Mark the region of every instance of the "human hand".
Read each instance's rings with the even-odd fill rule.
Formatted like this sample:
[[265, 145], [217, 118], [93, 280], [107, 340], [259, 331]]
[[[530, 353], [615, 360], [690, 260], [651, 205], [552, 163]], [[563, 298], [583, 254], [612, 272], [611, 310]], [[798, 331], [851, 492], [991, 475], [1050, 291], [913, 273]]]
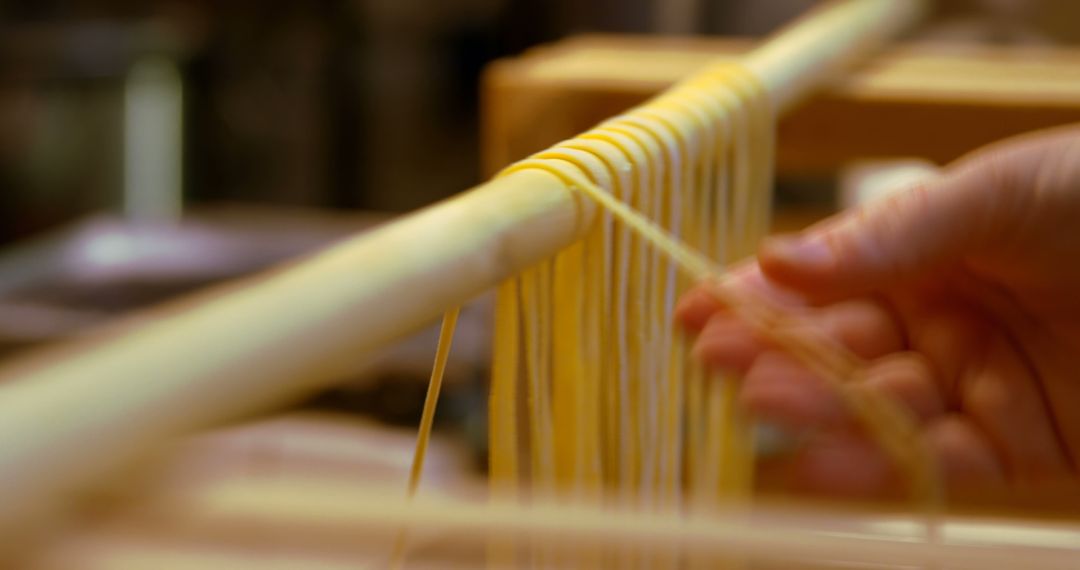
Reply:
[[[939, 178], [862, 207], [843, 212], [795, 236], [773, 238], [764, 242], [756, 261], [738, 269], [733, 286], [751, 289], [787, 306], [870, 362], [866, 384], [895, 398], [912, 412], [950, 485], [1029, 487], [1043, 482], [1077, 478], [1080, 455], [1080, 235], [1080, 127], [1031, 134], [987, 147], [954, 164]], [[869, 442], [834, 393], [793, 359], [755, 335], [700, 288], [685, 294], [677, 312], [681, 324], [697, 336], [695, 354], [713, 369], [734, 372], [744, 377], [740, 398], [752, 415], [811, 436], [788, 460], [785, 469], [800, 489], [876, 496], [902, 485], [887, 457]]]

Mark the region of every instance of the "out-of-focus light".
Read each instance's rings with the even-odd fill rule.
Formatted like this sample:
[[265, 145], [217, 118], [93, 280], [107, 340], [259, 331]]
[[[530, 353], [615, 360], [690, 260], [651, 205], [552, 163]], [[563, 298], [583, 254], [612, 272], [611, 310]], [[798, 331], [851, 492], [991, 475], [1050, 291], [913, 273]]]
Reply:
[[119, 232], [102, 232], [86, 244], [82, 251], [85, 263], [97, 267], [104, 267], [109, 268], [129, 264], [137, 255], [137, 247], [127, 234]]
[[183, 92], [181, 76], [175, 63], [163, 57], [145, 57], [133, 66], [125, 84], [124, 151], [124, 209], [127, 216], [134, 220], [165, 221], [176, 220], [180, 216], [182, 204], [182, 108]]

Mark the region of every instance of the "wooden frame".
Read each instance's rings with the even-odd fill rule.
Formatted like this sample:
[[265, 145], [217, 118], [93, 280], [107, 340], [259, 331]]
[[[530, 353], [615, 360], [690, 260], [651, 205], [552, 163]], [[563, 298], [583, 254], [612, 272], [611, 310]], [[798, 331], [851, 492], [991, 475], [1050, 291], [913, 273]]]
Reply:
[[[971, 46], [914, 43], [896, 46], [827, 83], [827, 87], [784, 116], [779, 125], [777, 167], [780, 174], [819, 174], [834, 171], [848, 161], [859, 158], [921, 157], [942, 164], [978, 147], [1015, 134], [1080, 121], [1080, 48]], [[519, 57], [501, 61], [487, 70], [483, 91], [484, 159], [489, 172], [577, 133], [644, 100], [716, 58], [743, 54], [754, 45], [749, 40], [615, 36], [581, 36], [532, 50]]]

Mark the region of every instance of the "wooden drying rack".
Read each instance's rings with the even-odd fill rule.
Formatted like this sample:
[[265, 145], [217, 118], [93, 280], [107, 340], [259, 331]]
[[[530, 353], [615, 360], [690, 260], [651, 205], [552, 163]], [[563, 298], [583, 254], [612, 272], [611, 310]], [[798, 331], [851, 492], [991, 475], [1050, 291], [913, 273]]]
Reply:
[[[517, 272], [578, 240], [594, 214], [588, 202], [578, 202], [556, 178], [541, 172], [525, 171], [488, 183], [291, 266], [157, 309], [109, 329], [88, 342], [40, 354], [0, 369], [0, 505], [0, 533], [31, 527], [168, 438], [290, 402], [324, 386], [344, 363], [355, 363]], [[755, 47], [726, 40], [664, 40], [589, 38], [568, 41], [494, 66], [485, 81], [485, 158], [489, 170], [575, 133], [650, 96], [718, 54], [735, 54], [763, 80], [778, 114], [793, 110], [780, 125], [780, 172], [812, 172], [831, 168], [853, 156], [925, 156], [942, 162], [985, 142], [1020, 131], [1080, 119], [1080, 74], [1055, 77], [1040, 63], [1004, 50], [951, 51], [922, 46], [898, 47], [849, 77], [841, 74], [915, 21], [923, 8], [920, 1], [840, 0], [829, 3]], [[971, 74], [965, 86], [925, 80], [941, 66]], [[1063, 52], [1048, 56], [1057, 69], [1080, 70], [1079, 56]], [[659, 62], [646, 73], [627, 73], [626, 60], [641, 61], [642, 52]], [[820, 86], [829, 86], [823, 94], [795, 107]], [[1016, 82], [1010, 78], [1038, 74], [1040, 81]]]
[[[808, 175], [831, 173], [855, 158], [921, 157], [942, 165], [980, 146], [1028, 131], [1080, 121], [1080, 48], [1039, 46], [1017, 47], [938, 43], [899, 43], [847, 73], [830, 79], [822, 88], [783, 116], [779, 124], [777, 173]], [[569, 137], [644, 100], [719, 57], [742, 55], [752, 48], [752, 41], [727, 38], [671, 38], [591, 35], [572, 38], [530, 50], [520, 57], [503, 60], [489, 67], [483, 81], [484, 159], [489, 172]]]

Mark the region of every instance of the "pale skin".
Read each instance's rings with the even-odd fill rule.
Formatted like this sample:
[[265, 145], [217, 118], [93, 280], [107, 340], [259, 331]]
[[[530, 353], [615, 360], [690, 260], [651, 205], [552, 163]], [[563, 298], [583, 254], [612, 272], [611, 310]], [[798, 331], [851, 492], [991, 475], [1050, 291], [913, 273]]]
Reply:
[[[1052, 481], [1080, 481], [1080, 140], [1080, 125], [1018, 137], [984, 148], [946, 168], [941, 177], [861, 208], [843, 212], [799, 234], [766, 240], [756, 259], [736, 270], [735, 286], [762, 291], [810, 320], [869, 362], [867, 384], [895, 398], [919, 420], [923, 437], [938, 458], [948, 485], [1022, 489]], [[806, 443], [789, 457], [783, 468], [798, 489], [873, 497], [895, 491], [900, 483], [889, 460], [862, 435], [856, 423], [824, 385], [781, 351], [758, 338], [700, 289], [688, 292], [679, 303], [679, 322], [696, 336], [695, 355], [711, 368], [743, 374], [740, 401], [753, 416], [807, 436]]]

